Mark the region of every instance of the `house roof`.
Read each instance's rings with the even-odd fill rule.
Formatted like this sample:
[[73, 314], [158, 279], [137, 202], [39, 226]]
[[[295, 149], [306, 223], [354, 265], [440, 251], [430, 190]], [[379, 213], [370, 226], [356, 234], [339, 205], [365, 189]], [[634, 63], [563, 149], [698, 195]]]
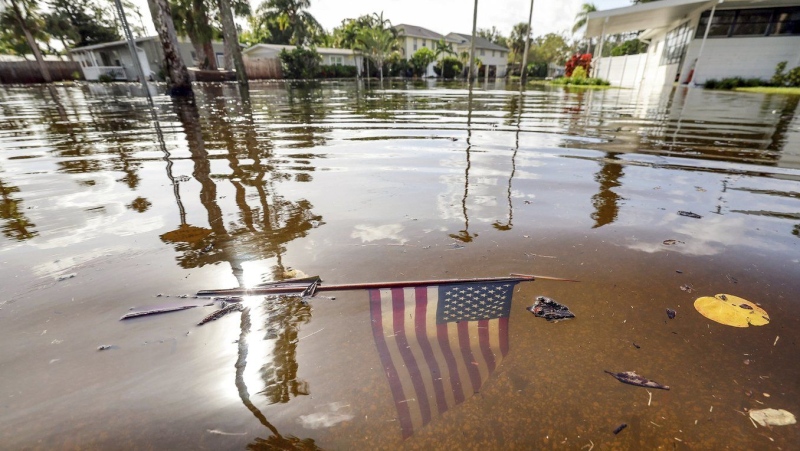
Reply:
[[401, 31], [406, 36], [419, 37], [436, 40], [443, 39], [445, 36], [435, 32], [422, 27], [406, 24], [399, 24], [392, 27]]
[[[509, 49], [494, 43], [480, 36], [476, 36], [475, 41], [475, 47], [480, 49], [484, 49], [505, 51], [509, 51]], [[459, 43], [464, 44], [471, 42], [471, 34], [455, 33], [450, 33], [447, 37], [452, 37], [459, 41]]]
[[[288, 51], [293, 50], [297, 47], [292, 45], [268, 44], [257, 44], [243, 50], [243, 54], [248, 54], [260, 48], [269, 49], [279, 51], [286, 49]], [[335, 48], [316, 47], [316, 51], [321, 54], [334, 55], [352, 55], [358, 52], [351, 49]]]
[[[712, 7], [719, 0], [661, 0], [619, 8], [593, 12], [588, 15], [587, 25], [585, 33], [586, 38], [600, 36], [605, 32], [606, 35], [661, 28], [668, 26], [674, 22], [687, 17], [692, 13], [698, 10], [704, 10]], [[761, 5], [757, 0], [749, 0], [740, 3], [749, 3]], [[722, 5], [728, 6], [731, 0]]]
[[[127, 40], [118, 40], [120, 41], [115, 41], [97, 44], [69, 49], [70, 52], [79, 51], [85, 51], [117, 46], [123, 45], [127, 45]], [[143, 37], [134, 39], [135, 42], [138, 43], [144, 42], [150, 40], [156, 40], [159, 38], [156, 36], [151, 36], [147, 37]]]

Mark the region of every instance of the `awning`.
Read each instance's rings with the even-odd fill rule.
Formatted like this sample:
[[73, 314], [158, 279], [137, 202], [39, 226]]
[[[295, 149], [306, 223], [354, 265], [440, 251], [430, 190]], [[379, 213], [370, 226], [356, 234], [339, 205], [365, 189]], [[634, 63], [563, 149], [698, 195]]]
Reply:
[[704, 6], [711, 7], [718, 0], [661, 0], [625, 7], [589, 13], [585, 37], [594, 37], [601, 36], [605, 22], [605, 35], [618, 34], [643, 30], [666, 27], [675, 21], [688, 16], [692, 12]]

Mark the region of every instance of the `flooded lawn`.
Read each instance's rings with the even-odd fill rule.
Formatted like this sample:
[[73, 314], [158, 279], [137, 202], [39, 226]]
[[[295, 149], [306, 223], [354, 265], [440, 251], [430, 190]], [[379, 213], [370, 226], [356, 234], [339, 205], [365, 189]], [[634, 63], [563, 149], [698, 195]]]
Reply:
[[[0, 88], [0, 449], [798, 449], [799, 425], [761, 426], [750, 420], [748, 410], [774, 408], [800, 415], [800, 123], [797, 97], [677, 90], [656, 95], [634, 90], [569, 91], [539, 87], [520, 93], [517, 85], [480, 84], [471, 92], [462, 84], [324, 82], [308, 84], [253, 83], [248, 96], [231, 85], [197, 85], [194, 103], [156, 95], [153, 111], [137, 85], [74, 85]], [[202, 326], [195, 325], [221, 305], [192, 297], [200, 290], [245, 287], [305, 274], [322, 276], [322, 285], [507, 276], [512, 272], [575, 279], [578, 283], [543, 280], [511, 284], [324, 292], [304, 303], [296, 297], [245, 296], [242, 309]], [[734, 295], [752, 302], [769, 313], [767, 325], [737, 328], [709, 320], [693, 307], [698, 296]], [[496, 290], [496, 316], [445, 318], [450, 295], [471, 298], [467, 290]], [[569, 307], [576, 319], [549, 323], [527, 311], [537, 296], [547, 296]], [[605, 372], [631, 372], [670, 387], [669, 391], [623, 384]], [[120, 321], [131, 310], [191, 304], [191, 309]]]

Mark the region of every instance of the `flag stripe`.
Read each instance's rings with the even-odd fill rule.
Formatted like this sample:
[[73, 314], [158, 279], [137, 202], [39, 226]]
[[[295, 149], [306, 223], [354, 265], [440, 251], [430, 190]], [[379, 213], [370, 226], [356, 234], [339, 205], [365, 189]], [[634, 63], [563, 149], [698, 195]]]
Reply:
[[415, 323], [416, 337], [429, 371], [426, 375], [427, 380], [430, 375], [430, 382], [433, 387], [433, 394], [435, 395], [436, 411], [440, 414], [447, 410], [441, 374], [438, 363], [434, 356], [432, 347], [427, 333], [428, 311], [427, 307], [428, 305], [427, 290], [424, 286], [415, 288], [416, 307], [416, 319]]
[[433, 353], [433, 357], [437, 364], [440, 373], [439, 377], [433, 377], [438, 382], [437, 389], [438, 390], [440, 386], [443, 391], [443, 399], [440, 399], [437, 391], [437, 398], [438, 411], [442, 413], [452, 406], [456, 404], [452, 388], [451, 379], [451, 373], [446, 360], [445, 356], [438, 338], [438, 332], [436, 320], [436, 307], [437, 291], [427, 287], [426, 294], [428, 300], [426, 311], [426, 334]]
[[442, 350], [446, 361], [450, 376], [450, 380], [456, 404], [462, 403], [465, 398], [462, 387], [462, 384], [456, 357], [455, 356], [450, 345], [450, 335], [448, 331], [449, 324], [437, 324], [437, 335], [439, 346]]
[[478, 323], [479, 342], [483, 356], [487, 364], [488, 372], [490, 375], [495, 369], [496, 365], [494, 355], [491, 349], [490, 344], [489, 324], [491, 320], [480, 320]]
[[373, 335], [384, 367], [384, 371], [387, 376], [397, 410], [402, 432], [404, 438], [410, 437], [414, 430], [411, 425], [409, 408], [407, 403], [402, 401], [406, 400], [402, 387], [402, 381], [393, 362], [387, 341], [384, 335], [385, 331], [383, 320], [382, 309], [381, 294], [379, 290], [369, 290], [370, 301], [373, 326]]
[[457, 323], [458, 334], [458, 338], [464, 360], [471, 384], [472, 391], [470, 395], [478, 391], [480, 387], [480, 376], [475, 358], [472, 351], [469, 335], [469, 322], [465, 321], [461, 321]]
[[[394, 330], [400, 354], [411, 379], [415, 395], [414, 397], [419, 405], [419, 412], [422, 418], [422, 425], [427, 424], [430, 420], [430, 408], [426, 392], [417, 361], [414, 357], [408, 341], [408, 336], [405, 329], [406, 324], [405, 319], [406, 311], [404, 301], [404, 290], [401, 288], [391, 288], [394, 325]], [[408, 309], [410, 315], [413, 309]]]
[[500, 328], [499, 339], [499, 345], [502, 355], [502, 356], [506, 356], [508, 352], [509, 348], [508, 337], [508, 325], [509, 317], [503, 317], [499, 319]]

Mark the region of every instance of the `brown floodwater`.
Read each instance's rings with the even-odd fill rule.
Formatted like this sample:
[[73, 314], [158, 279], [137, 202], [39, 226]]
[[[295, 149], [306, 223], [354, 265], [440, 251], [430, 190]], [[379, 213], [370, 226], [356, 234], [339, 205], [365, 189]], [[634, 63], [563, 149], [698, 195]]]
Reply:
[[[638, 90], [568, 90], [535, 86], [520, 93], [518, 85], [409, 82], [361, 83], [338, 81], [317, 83], [253, 83], [248, 93], [231, 84], [199, 84], [194, 102], [172, 100], [153, 86], [153, 109], [137, 84], [70, 84], [0, 89], [0, 449], [799, 449], [799, 425], [763, 427], [749, 420], [748, 410], [774, 408], [800, 415], [800, 97], [677, 89], [661, 93]], [[198, 290], [252, 286], [302, 273], [321, 276], [324, 284], [489, 277], [520, 273], [579, 279], [578, 283], [541, 280], [516, 284], [503, 318], [434, 324], [436, 287], [377, 293], [360, 290], [323, 293], [304, 304], [296, 297], [246, 296], [243, 310], [198, 327], [197, 322], [220, 307], [192, 297]], [[721, 293], [757, 302], [769, 314], [769, 325], [735, 328], [709, 320], [694, 309], [694, 299]], [[577, 318], [549, 323], [526, 310], [540, 294], [567, 305]], [[672, 388], [668, 391], [624, 385], [603, 371], [632, 371]], [[131, 310], [184, 303], [198, 308], [120, 321]]]

